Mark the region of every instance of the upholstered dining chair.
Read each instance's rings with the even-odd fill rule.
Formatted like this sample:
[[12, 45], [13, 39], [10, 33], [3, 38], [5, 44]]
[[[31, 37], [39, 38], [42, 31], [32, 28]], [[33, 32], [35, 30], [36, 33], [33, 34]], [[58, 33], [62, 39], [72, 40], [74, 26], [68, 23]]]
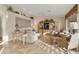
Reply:
[[36, 32], [32, 31], [28, 31], [27, 33], [27, 37], [26, 42], [28, 43], [32, 43], [36, 41], [37, 39], [38, 41], [38, 34], [37, 36]]

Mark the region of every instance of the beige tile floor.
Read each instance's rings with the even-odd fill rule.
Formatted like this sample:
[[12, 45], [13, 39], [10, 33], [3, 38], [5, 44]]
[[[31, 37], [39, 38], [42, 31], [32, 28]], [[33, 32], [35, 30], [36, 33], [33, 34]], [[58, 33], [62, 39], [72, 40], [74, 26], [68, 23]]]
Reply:
[[[44, 49], [45, 45], [44, 47], [43, 45], [38, 43], [38, 42], [30, 44], [23, 45], [21, 44], [13, 43], [11, 40], [7, 46], [3, 48], [1, 53], [4, 54], [49, 54], [50, 53], [55, 54], [59, 54], [63, 53], [64, 55], [63, 51], [58, 50], [57, 48], [53, 47], [53, 51], [52, 49], [51, 52], [49, 48]], [[39, 47], [39, 45], [40, 45], [40, 46]]]
[[22, 44], [12, 43], [14, 42], [8, 42], [10, 43], [6, 46], [8, 47], [5, 47], [2, 53], [3, 54], [46, 54], [47, 53], [46, 50], [45, 50], [41, 48], [37, 45], [33, 43], [34, 44], [27, 44], [23, 46]]
[[[48, 54], [48, 53], [52, 53], [52, 54], [64, 54], [64, 51], [62, 49], [59, 50], [58, 48], [53, 47], [53, 50], [51, 50], [51, 52], [48, 52], [48, 49], [44, 49], [44, 45], [43, 48], [39, 47], [43, 45], [39, 44], [37, 41], [36, 43], [32, 43], [32, 44], [26, 44], [26, 45], [22, 45], [21, 43], [18, 42], [18, 43], [14, 43], [13, 41], [8, 42], [8, 44], [6, 45], [6, 47], [0, 46], [2, 52], [0, 52], [1, 54]], [[68, 54], [73, 54], [73, 52]], [[40, 45], [40, 46], [39, 45]], [[2, 48], [3, 48], [3, 49]]]

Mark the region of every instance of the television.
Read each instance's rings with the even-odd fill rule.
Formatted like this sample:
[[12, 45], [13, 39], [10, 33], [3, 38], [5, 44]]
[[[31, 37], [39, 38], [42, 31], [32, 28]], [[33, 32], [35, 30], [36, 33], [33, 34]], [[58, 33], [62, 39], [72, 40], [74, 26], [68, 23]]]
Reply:
[[49, 30], [49, 23], [44, 23], [44, 28], [45, 30]]

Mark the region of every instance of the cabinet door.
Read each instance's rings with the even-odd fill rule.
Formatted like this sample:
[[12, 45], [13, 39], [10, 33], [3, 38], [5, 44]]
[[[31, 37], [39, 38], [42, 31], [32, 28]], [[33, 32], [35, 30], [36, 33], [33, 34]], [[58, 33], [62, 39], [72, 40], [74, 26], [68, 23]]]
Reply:
[[31, 27], [31, 21], [29, 20], [16, 17], [16, 24], [18, 24], [19, 28], [26, 28]]

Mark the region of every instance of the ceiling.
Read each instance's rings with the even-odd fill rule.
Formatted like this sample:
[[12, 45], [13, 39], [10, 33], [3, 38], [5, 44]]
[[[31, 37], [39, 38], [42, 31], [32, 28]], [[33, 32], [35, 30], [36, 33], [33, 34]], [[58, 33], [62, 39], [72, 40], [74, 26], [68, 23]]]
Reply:
[[[50, 17], [54, 16], [59, 17], [64, 17], [64, 15], [75, 5], [73, 4], [18, 4], [14, 5], [10, 5], [13, 6], [14, 9], [16, 9], [23, 11], [26, 15], [35, 16], [45, 16]], [[22, 9], [23, 10], [21, 10], [21, 9]]]

